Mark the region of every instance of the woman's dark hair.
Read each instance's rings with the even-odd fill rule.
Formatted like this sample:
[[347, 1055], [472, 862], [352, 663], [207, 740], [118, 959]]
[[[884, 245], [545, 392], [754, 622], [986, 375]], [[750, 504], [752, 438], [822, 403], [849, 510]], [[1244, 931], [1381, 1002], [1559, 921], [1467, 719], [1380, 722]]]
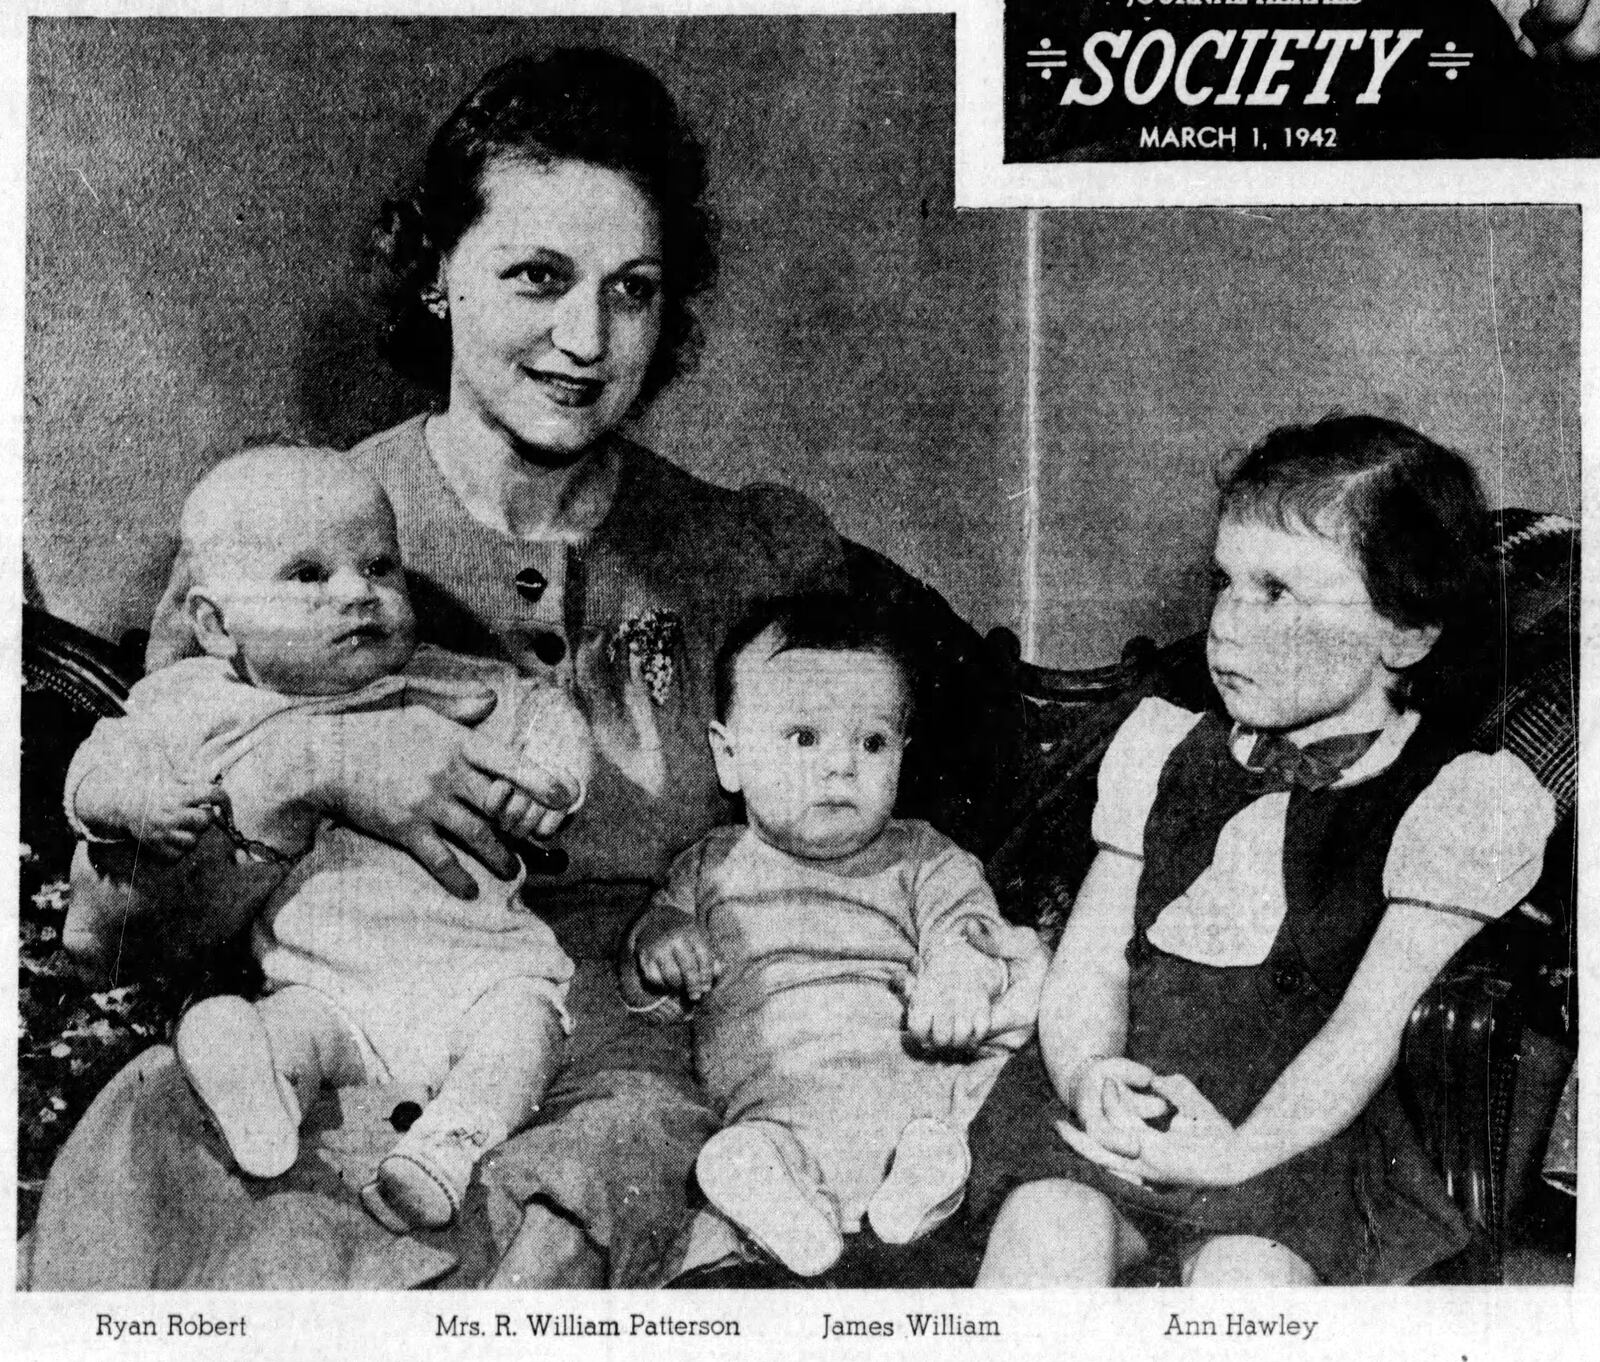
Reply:
[[697, 357], [702, 335], [688, 300], [715, 280], [718, 224], [703, 200], [706, 184], [703, 149], [660, 80], [645, 65], [603, 49], [572, 48], [516, 58], [489, 71], [440, 127], [430, 146], [420, 184], [411, 197], [387, 203], [373, 236], [372, 253], [383, 274], [389, 314], [381, 342], [384, 355], [406, 376], [441, 394], [449, 390], [450, 324], [428, 310], [424, 294], [436, 281], [440, 264], [485, 211], [484, 174], [493, 163], [578, 161], [622, 174], [651, 202], [659, 218], [663, 258], [661, 335], [641, 388], [641, 408], [678, 374], [691, 370]]
[[917, 679], [906, 643], [887, 611], [836, 592], [817, 591], [754, 601], [737, 619], [718, 650], [713, 677], [714, 713], [719, 722], [727, 722], [735, 697], [735, 670], [739, 658], [759, 637], [771, 630], [776, 637], [771, 656], [798, 649], [832, 652], [869, 652], [888, 659], [900, 673], [908, 723]]
[[1441, 636], [1426, 658], [1404, 672], [1397, 700], [1416, 709], [1469, 698], [1459, 692], [1479, 673], [1482, 656], [1496, 638], [1489, 589], [1490, 518], [1476, 472], [1464, 457], [1399, 422], [1377, 416], [1332, 414], [1312, 424], [1281, 426], [1262, 439], [1219, 482], [1219, 515], [1227, 519], [1263, 521], [1279, 528], [1339, 538], [1353, 553], [1376, 611], [1403, 627], [1438, 627]]

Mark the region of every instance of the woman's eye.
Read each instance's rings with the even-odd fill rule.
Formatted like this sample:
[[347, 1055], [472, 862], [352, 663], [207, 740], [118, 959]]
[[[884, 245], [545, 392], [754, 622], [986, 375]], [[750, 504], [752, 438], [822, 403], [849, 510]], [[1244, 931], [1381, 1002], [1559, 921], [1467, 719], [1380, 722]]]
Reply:
[[613, 292], [623, 307], [629, 310], [644, 311], [652, 305], [660, 292], [660, 282], [648, 275], [628, 275], [616, 280], [612, 286]]
[[1228, 589], [1231, 584], [1228, 574], [1219, 568], [1213, 568], [1209, 574], [1210, 588], [1213, 595], [1219, 594]]
[[807, 728], [802, 728], [791, 731], [790, 739], [797, 747], [808, 748], [815, 746], [817, 742], [817, 735], [814, 730]]
[[542, 262], [528, 262], [513, 269], [508, 276], [537, 296], [552, 297], [561, 295], [569, 285], [569, 278], [565, 272], [550, 264]]
[[1284, 583], [1273, 580], [1267, 580], [1262, 587], [1262, 595], [1264, 600], [1271, 605], [1290, 595], [1289, 589]]

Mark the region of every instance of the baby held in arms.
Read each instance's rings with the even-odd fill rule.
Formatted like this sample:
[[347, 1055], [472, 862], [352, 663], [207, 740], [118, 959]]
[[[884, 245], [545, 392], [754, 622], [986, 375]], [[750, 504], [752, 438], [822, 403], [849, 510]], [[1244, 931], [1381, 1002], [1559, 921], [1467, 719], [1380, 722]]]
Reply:
[[[67, 781], [67, 810], [92, 853], [122, 839], [169, 858], [184, 855], [220, 826], [244, 856], [278, 867], [255, 902], [242, 906], [267, 988], [258, 1002], [225, 995], [199, 1002], [180, 1020], [175, 1043], [181, 1067], [244, 1174], [268, 1179], [286, 1172], [298, 1158], [298, 1127], [321, 1087], [389, 1081], [414, 1085], [432, 1097], [362, 1192], [363, 1204], [391, 1230], [445, 1225], [455, 1217], [477, 1160], [532, 1119], [568, 1030], [565, 995], [574, 968], [545, 923], [521, 904], [524, 871], [503, 882], [469, 859], [479, 894], [469, 902], [449, 896], [408, 853], [279, 798], [253, 756], [260, 737], [286, 716], [351, 714], [413, 704], [456, 713], [463, 696], [493, 694], [495, 707], [480, 726], [525, 753], [529, 787], [547, 793], [545, 805], [504, 781], [498, 823], [513, 837], [547, 837], [581, 804], [594, 759], [587, 723], [562, 688], [521, 677], [509, 666], [419, 646], [390, 504], [379, 484], [330, 451], [268, 446], [232, 457], [203, 477], [184, 506], [180, 531], [194, 576], [185, 606], [202, 654], [158, 671], [133, 687], [125, 717], [102, 722], [76, 756]], [[121, 931], [118, 898], [93, 877], [80, 877], [65, 932], [76, 954], [105, 961]]]
[[964, 1131], [1008, 1054], [1030, 1034], [1037, 1003], [1037, 938], [1002, 920], [978, 862], [925, 823], [893, 818], [913, 692], [905, 653], [876, 618], [841, 598], [813, 595], [758, 606], [732, 631], [719, 659], [711, 746], [723, 789], [742, 796], [748, 824], [717, 829], [677, 859], [666, 886], [628, 937], [622, 979], [631, 1007], [692, 1019], [698, 1071], [726, 1127], [701, 1150], [696, 1173], [709, 1203], [758, 1247], [804, 1277], [828, 1270], [865, 1217], [882, 1241], [903, 1244], [934, 1227], [960, 1204], [970, 1164]]

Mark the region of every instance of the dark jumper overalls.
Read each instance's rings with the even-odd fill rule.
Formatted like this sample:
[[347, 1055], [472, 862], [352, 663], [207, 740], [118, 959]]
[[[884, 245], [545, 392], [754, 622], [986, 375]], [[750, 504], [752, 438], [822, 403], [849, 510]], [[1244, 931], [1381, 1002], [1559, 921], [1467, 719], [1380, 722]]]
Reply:
[[[1229, 728], [1221, 717], [1207, 714], [1175, 748], [1163, 768], [1144, 836], [1145, 857], [1130, 945], [1128, 1055], [1162, 1074], [1185, 1073], [1228, 1120], [1238, 1125], [1333, 1014], [1386, 909], [1381, 880], [1390, 843], [1401, 816], [1451, 756], [1430, 741], [1424, 724], [1392, 765], [1369, 780], [1343, 788], [1292, 789], [1286, 820], [1282, 866], [1287, 912], [1266, 958], [1256, 965], [1219, 967], [1190, 961], [1160, 950], [1147, 939], [1154, 920], [1210, 866], [1219, 836], [1231, 818], [1283, 784], [1245, 769], [1229, 752]], [[1466, 1228], [1409, 1124], [1391, 1076], [1352, 1125], [1331, 1139], [1238, 1186], [1221, 1188], [1139, 1188], [1072, 1153], [1052, 1128], [1064, 1116], [1035, 1045], [1010, 1063], [973, 1127], [973, 1212], [984, 1231], [1009, 1190], [1028, 1181], [1065, 1177], [1103, 1190], [1150, 1240], [1154, 1251], [1179, 1254], [1216, 1234], [1250, 1235], [1275, 1240], [1304, 1258], [1326, 1283], [1403, 1281], [1466, 1246]]]

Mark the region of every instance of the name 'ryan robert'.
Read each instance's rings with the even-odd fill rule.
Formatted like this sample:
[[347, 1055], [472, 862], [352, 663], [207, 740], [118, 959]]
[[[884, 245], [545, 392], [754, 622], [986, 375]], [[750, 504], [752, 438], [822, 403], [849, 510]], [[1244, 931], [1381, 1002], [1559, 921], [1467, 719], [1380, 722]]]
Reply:
[[96, 1317], [95, 1336], [120, 1341], [127, 1338], [184, 1337], [195, 1338], [246, 1337], [246, 1317], [242, 1316], [235, 1319], [217, 1319], [201, 1314], [188, 1315], [177, 1313], [167, 1314], [164, 1329], [155, 1318], [128, 1318], [100, 1312]]

